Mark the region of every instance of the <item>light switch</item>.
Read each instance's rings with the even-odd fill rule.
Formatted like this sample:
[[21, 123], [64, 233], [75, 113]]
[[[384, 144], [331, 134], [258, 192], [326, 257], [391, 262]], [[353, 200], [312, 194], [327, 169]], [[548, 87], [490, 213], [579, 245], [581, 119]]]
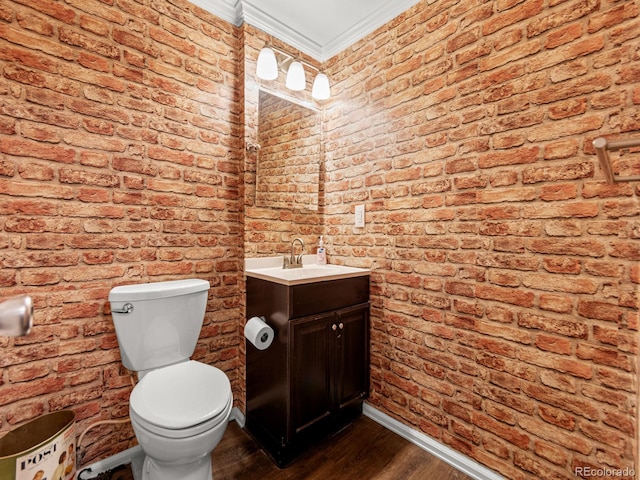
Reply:
[[365, 205], [356, 205], [355, 210], [355, 227], [364, 227], [365, 225]]

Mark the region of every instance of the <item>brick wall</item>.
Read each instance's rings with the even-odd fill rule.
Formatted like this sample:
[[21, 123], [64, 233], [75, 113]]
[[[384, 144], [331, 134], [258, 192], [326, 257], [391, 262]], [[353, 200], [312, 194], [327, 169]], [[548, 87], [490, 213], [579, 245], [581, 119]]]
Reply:
[[[31, 335], [17, 339], [0, 338], [0, 434], [43, 413], [69, 407], [77, 413], [78, 433], [93, 421], [127, 416], [131, 376], [122, 366], [107, 299], [110, 288], [118, 284], [196, 277], [207, 279], [212, 284], [205, 322], [195, 357], [228, 372], [237, 398], [241, 398], [238, 325], [241, 314], [242, 206], [240, 187], [241, 151], [241, 38], [238, 29], [183, 0], [167, 2], [12, 0], [0, 3], [0, 298], [25, 292], [35, 301], [35, 326]], [[117, 452], [133, 444], [130, 427], [99, 427], [86, 437], [82, 463]]]
[[[257, 88], [249, 73], [243, 90], [239, 79], [254, 68], [258, 50], [271, 38], [249, 27], [238, 30], [186, 2], [4, 1], [0, 12], [0, 297], [27, 291], [36, 301], [36, 327], [30, 337], [0, 340], [0, 433], [50, 410], [74, 408], [81, 428], [96, 420], [126, 416], [130, 376], [122, 368], [106, 298], [110, 288], [119, 283], [201, 276], [214, 285], [197, 357], [229, 372], [242, 408], [242, 344], [236, 336], [242, 314], [240, 269], [243, 232], [247, 255], [271, 254], [296, 235], [311, 243], [325, 230], [331, 261], [373, 266], [372, 404], [510, 478], [573, 478], [574, 467], [636, 467], [638, 282], [638, 184], [605, 185], [589, 143], [597, 135], [628, 136], [639, 130], [638, 5], [633, 2], [423, 2], [329, 62], [334, 98], [328, 105], [324, 205], [318, 214], [255, 207], [255, 158], [248, 154], [244, 178], [239, 176], [243, 125], [246, 140], [255, 138]], [[100, 427], [86, 439], [85, 463], [132, 445], [129, 428]], [[367, 203], [367, 228], [352, 227], [354, 205]]]
[[[331, 60], [328, 67], [334, 96], [326, 112], [326, 237], [331, 261], [372, 267], [372, 405], [511, 479], [575, 479], [575, 468], [640, 468], [637, 457], [638, 327], [640, 245], [638, 183], [605, 184], [590, 142], [596, 137], [626, 138], [640, 136], [640, 19], [637, 1], [476, 1], [426, 0]], [[366, 228], [353, 227], [354, 206], [366, 203]]]

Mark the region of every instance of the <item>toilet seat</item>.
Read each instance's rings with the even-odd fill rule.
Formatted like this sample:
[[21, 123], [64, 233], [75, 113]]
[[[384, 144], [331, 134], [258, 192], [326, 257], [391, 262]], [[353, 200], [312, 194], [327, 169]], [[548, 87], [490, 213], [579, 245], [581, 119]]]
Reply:
[[131, 409], [130, 416], [132, 423], [142, 429], [152, 434], [171, 439], [186, 439], [195, 437], [201, 434], [204, 434], [214, 429], [220, 424], [227, 421], [232, 407], [232, 397], [230, 394], [227, 406], [221, 415], [210, 420], [188, 428], [176, 430], [163, 428], [146, 421], [140, 417]]
[[230, 383], [226, 375], [218, 368], [191, 360], [148, 372], [135, 387], [130, 398], [130, 414], [141, 426], [164, 436], [179, 438], [195, 435], [214, 427], [226, 419], [231, 408], [232, 396]]

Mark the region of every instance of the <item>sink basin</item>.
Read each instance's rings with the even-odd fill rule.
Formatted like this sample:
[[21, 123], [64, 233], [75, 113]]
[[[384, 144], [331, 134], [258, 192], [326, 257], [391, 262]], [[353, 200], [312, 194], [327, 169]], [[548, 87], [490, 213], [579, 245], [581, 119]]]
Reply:
[[[370, 269], [360, 268], [328, 264], [330, 265], [305, 264], [304, 259], [302, 268], [282, 269], [282, 257], [269, 257], [277, 259], [273, 261], [266, 261], [269, 259], [247, 259], [245, 267], [246, 276], [265, 280], [289, 286], [316, 282], [325, 281], [369, 275]], [[273, 266], [277, 261], [280, 266]]]

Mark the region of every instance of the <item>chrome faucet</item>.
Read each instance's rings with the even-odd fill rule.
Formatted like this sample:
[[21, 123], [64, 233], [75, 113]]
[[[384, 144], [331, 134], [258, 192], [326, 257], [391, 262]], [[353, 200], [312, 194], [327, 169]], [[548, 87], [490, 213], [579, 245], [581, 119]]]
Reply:
[[[302, 268], [302, 257], [304, 253], [304, 244], [301, 238], [295, 238], [291, 244], [291, 252], [290, 257], [285, 256], [283, 266], [284, 269], [297, 268]], [[302, 250], [300, 254], [296, 256], [294, 252], [296, 242], [299, 242], [302, 248]]]

